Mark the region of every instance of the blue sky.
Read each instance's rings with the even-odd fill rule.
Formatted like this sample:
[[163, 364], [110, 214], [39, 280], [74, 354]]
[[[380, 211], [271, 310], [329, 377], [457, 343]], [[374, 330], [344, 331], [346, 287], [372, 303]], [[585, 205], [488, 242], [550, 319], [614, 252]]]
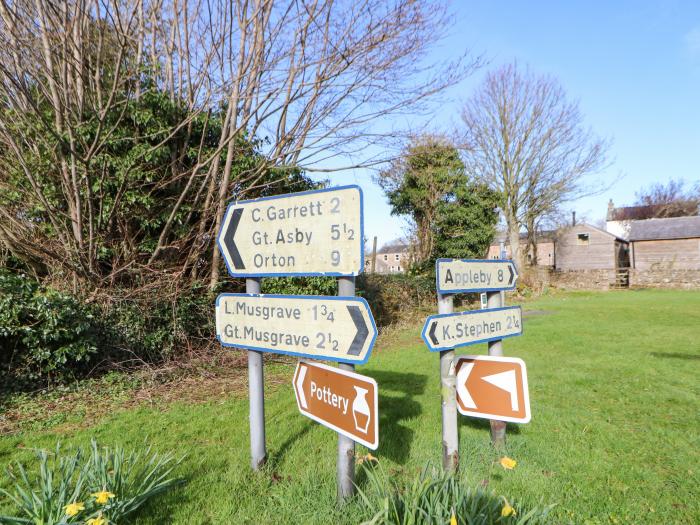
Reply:
[[[632, 204], [636, 191], [653, 183], [682, 178], [689, 184], [700, 180], [700, 1], [619, 1], [559, 2], [487, 1], [479, 2], [455, 0], [453, 6], [455, 24], [446, 40], [433, 54], [436, 59], [445, 59], [467, 48], [484, 55], [489, 64], [447, 93], [447, 100], [429, 120], [436, 131], [458, 125], [461, 104], [479, 84], [487, 70], [514, 59], [538, 73], [552, 74], [562, 83], [569, 97], [578, 101], [587, 125], [598, 135], [614, 140], [610, 151], [611, 165], [596, 178], [614, 182], [606, 193], [574, 202], [568, 207], [592, 222], [603, 218], [610, 198], [618, 205]], [[372, 181], [370, 171], [356, 170], [330, 175], [334, 184], [357, 183], [364, 189], [366, 237], [378, 236], [380, 245], [402, 234], [405, 222], [400, 217], [393, 217], [381, 191]]]

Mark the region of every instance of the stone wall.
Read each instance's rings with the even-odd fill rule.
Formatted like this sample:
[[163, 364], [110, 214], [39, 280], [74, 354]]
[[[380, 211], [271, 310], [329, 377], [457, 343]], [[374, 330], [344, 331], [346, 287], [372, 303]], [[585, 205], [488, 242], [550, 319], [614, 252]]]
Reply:
[[657, 268], [653, 269], [630, 269], [630, 287], [676, 288], [700, 289], [700, 269], [684, 269]]
[[557, 288], [568, 289], [602, 289], [607, 290], [615, 283], [616, 275], [616, 271], [612, 269], [600, 269], [596, 270], [551, 271], [547, 277], [550, 285]]

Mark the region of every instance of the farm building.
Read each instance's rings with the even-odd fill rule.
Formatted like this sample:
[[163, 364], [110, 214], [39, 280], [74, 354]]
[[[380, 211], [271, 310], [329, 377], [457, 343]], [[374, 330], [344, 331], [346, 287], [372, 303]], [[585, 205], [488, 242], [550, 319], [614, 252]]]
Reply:
[[640, 270], [659, 270], [663, 269], [684, 270], [700, 270], [700, 216], [681, 217], [641, 220], [631, 221], [629, 232], [631, 267]]
[[599, 270], [615, 270], [629, 267], [629, 248], [626, 240], [609, 232], [585, 223], [580, 223], [559, 231], [556, 242], [555, 270], [560, 271]]

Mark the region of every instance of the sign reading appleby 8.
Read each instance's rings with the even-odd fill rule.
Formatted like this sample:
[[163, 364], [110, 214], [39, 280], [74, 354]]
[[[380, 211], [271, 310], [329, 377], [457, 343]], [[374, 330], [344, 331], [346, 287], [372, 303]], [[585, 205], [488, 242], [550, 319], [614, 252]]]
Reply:
[[377, 382], [366, 376], [317, 363], [299, 361], [293, 381], [298, 407], [301, 413], [323, 425], [345, 436], [374, 450], [378, 447], [378, 405]]

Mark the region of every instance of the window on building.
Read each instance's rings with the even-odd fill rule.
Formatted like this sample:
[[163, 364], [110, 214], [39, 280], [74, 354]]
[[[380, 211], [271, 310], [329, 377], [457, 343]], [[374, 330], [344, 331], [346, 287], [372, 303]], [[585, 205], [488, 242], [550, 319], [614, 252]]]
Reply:
[[384, 257], [384, 261], [387, 261], [388, 259], [388, 255], [384, 254], [383, 259]]
[[400, 260], [400, 255], [398, 254], [395, 255], [395, 260], [398, 261]]
[[589, 234], [587, 233], [579, 233], [577, 237], [577, 244], [580, 245], [585, 246], [589, 245]]

